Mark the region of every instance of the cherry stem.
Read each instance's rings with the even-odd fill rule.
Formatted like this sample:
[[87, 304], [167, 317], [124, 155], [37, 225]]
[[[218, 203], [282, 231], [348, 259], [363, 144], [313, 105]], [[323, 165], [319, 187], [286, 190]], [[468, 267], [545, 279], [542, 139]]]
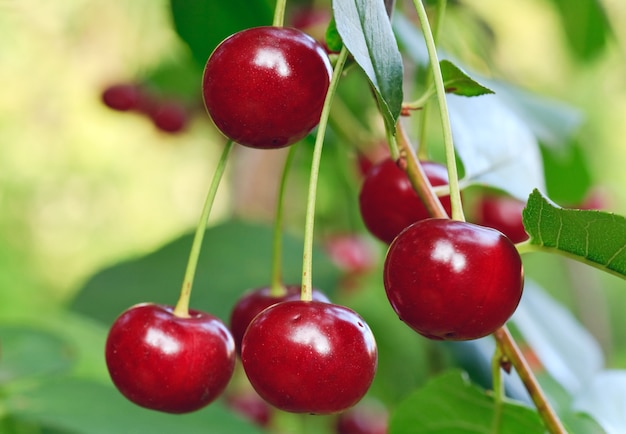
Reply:
[[498, 346], [503, 356], [512, 364], [526, 388], [540, 416], [549, 432], [553, 434], [567, 434], [566, 430], [559, 418], [546, 397], [531, 369], [509, 331], [506, 325], [493, 332]]
[[211, 182], [205, 201], [201, 216], [195, 232], [184, 278], [179, 299], [173, 311], [174, 315], [181, 317], [189, 317], [189, 301], [190, 297], [200, 252], [210, 213], [222, 176], [224, 172], [228, 156], [233, 146], [233, 142], [230, 140], [226, 143]]
[[278, 194], [275, 213], [273, 240], [272, 265], [272, 278], [270, 288], [270, 295], [274, 297], [279, 297], [285, 294], [286, 290], [282, 280], [282, 232], [283, 210], [284, 199], [288, 175], [295, 152], [296, 146], [290, 146], [283, 168], [280, 181]]
[[443, 132], [443, 137], [449, 181], [452, 218], [456, 220], [465, 221], [462, 207], [455, 152], [450, 121], [447, 105], [445, 90], [441, 69], [439, 63], [434, 37], [429, 22], [424, 5], [421, 0], [413, 0], [429, 54], [430, 66], [432, 70], [434, 83], [438, 101], [439, 111]]
[[400, 153], [406, 163], [404, 169], [413, 187], [424, 204], [427, 210], [432, 217], [439, 218], [448, 218], [447, 213], [437, 196], [421, 165], [409, 140], [405, 130], [400, 121], [397, 125], [398, 143], [400, 149]]
[[348, 51], [344, 46], [338, 56], [333, 73], [325, 99], [316, 136], [311, 166], [305, 222], [303, 260], [302, 282], [301, 291], [301, 300], [306, 301], [312, 301], [312, 257], [314, 224], [316, 195], [320, 163], [323, 145], [332, 101], [348, 55]]
[[282, 27], [284, 23], [284, 19], [286, 7], [286, 0], [277, 0], [274, 11], [273, 23], [272, 25], [276, 27]]

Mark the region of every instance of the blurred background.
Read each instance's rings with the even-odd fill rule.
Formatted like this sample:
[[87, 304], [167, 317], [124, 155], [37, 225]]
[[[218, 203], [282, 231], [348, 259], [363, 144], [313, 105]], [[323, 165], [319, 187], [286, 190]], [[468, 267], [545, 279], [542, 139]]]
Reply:
[[[168, 0], [74, 0], [59, 2], [0, 0], [0, 251], [0, 322], [26, 324], [52, 318], [64, 318], [64, 309], [94, 273], [117, 262], [149, 253], [194, 227], [223, 142], [205, 113], [200, 96], [201, 67], [175, 31]], [[564, 171], [553, 170], [547, 179], [557, 201], [592, 196], [602, 209], [626, 215], [626, 81], [626, 3], [616, 0], [602, 1], [607, 21], [577, 7], [565, 12], [557, 0], [467, 0], [449, 3], [447, 20], [440, 37], [441, 45], [475, 71], [569, 105], [581, 112], [583, 121], [567, 151], [544, 156]], [[609, 367], [626, 368], [626, 293], [623, 280], [560, 260], [537, 255], [524, 258], [528, 274], [573, 311], [603, 345]], [[270, 222], [283, 151], [262, 152], [237, 149], [236, 162], [229, 166], [210, 220], [212, 224], [237, 215]], [[103, 91], [116, 84], [139, 84], [148, 89], [153, 99], [178, 106], [178, 125], [159, 126], [153, 112], [115, 111], [103, 103]], [[96, 341], [83, 368], [97, 378], [106, 379]], [[322, 224], [332, 221], [332, 207], [343, 199], [324, 199], [332, 184], [321, 189], [320, 212]], [[304, 202], [303, 189], [309, 169], [301, 163], [292, 192]], [[297, 204], [288, 225], [295, 229], [302, 221], [302, 204]], [[571, 196], [559, 178], [567, 179], [576, 190]], [[81, 322], [76, 326], [84, 332], [94, 325]], [[335, 228], [336, 232], [350, 226], [342, 223]], [[565, 288], [564, 281], [578, 284]]]

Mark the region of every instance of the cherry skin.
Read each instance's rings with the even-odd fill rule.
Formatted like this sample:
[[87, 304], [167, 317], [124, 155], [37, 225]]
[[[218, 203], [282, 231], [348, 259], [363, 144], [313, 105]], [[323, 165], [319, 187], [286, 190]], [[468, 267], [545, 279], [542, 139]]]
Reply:
[[177, 101], [167, 100], [158, 103], [150, 110], [149, 115], [154, 125], [160, 130], [167, 133], [174, 134], [181, 132], [186, 128], [188, 121], [188, 115], [184, 106]]
[[468, 340], [480, 338], [492, 333], [504, 324], [515, 311], [521, 298], [523, 287], [523, 269], [520, 257], [514, 245], [507, 237], [497, 230], [470, 223], [446, 219], [426, 219], [413, 224], [400, 233], [389, 248], [384, 266], [384, 285], [388, 299], [401, 320], [425, 337], [440, 340]]
[[168, 413], [185, 413], [197, 410], [209, 404], [223, 392], [232, 376], [235, 364], [235, 351], [233, 338], [221, 320], [207, 313], [191, 310], [188, 317], [174, 316], [172, 307], [149, 303], [132, 306], [120, 315], [111, 327], [106, 342], [105, 357], [109, 373], [114, 384], [127, 399], [140, 406]]
[[[238, 353], [241, 354], [241, 343], [245, 332], [248, 326], [255, 316], [266, 308], [279, 302], [288, 301], [299, 300], [301, 296], [301, 285], [289, 285], [285, 287], [285, 293], [280, 296], [272, 296], [270, 287], [263, 287], [248, 291], [241, 296], [235, 305], [231, 313], [230, 320], [230, 329], [235, 341], [235, 345]], [[313, 300], [329, 303], [330, 302], [326, 295], [317, 289], [313, 289], [312, 294]]]
[[141, 94], [142, 92], [137, 85], [129, 83], [120, 83], [109, 86], [102, 92], [102, 102], [111, 109], [118, 111], [126, 111], [133, 110], [137, 108], [141, 99]]
[[[376, 237], [389, 245], [404, 228], [413, 223], [430, 217], [426, 208], [411, 184], [405, 172], [390, 157], [371, 167], [367, 173], [361, 188], [359, 199], [360, 212], [366, 228]], [[434, 162], [422, 162], [423, 169], [432, 186], [448, 185], [447, 169], [443, 165]], [[451, 208], [449, 196], [444, 196], [439, 199], [450, 216]]]
[[236, 33], [221, 42], [208, 59], [203, 76], [203, 95], [206, 108], [218, 129], [226, 136], [236, 142], [249, 147], [264, 149], [285, 147], [302, 139], [318, 124], [332, 73], [330, 62], [322, 46], [309, 36], [298, 29], [266, 26], [251, 28]]
[[355, 405], [369, 389], [377, 367], [377, 346], [370, 328], [357, 313], [346, 307], [315, 301], [286, 301], [272, 306], [261, 312], [250, 324], [244, 336], [242, 346], [242, 365], [251, 384], [260, 396], [272, 405], [282, 410], [297, 413], [328, 414], [340, 412]]
[[501, 195], [490, 195], [480, 197], [476, 223], [499, 230], [508, 237], [515, 243], [526, 241], [529, 237], [524, 228], [522, 221], [522, 212], [525, 206], [523, 202], [512, 197]]

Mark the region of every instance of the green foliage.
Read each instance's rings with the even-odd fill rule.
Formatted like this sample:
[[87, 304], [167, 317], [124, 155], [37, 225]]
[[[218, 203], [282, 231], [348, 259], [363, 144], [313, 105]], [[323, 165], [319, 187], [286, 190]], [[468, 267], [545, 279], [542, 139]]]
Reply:
[[541, 195], [536, 189], [530, 196], [526, 207], [523, 213], [523, 224], [530, 236], [530, 243], [547, 251], [555, 251], [624, 278], [626, 274], [626, 218], [610, 213], [594, 210], [563, 209], [557, 206]]
[[446, 92], [468, 97], [477, 96], [494, 93], [492, 90], [480, 84], [470, 77], [458, 67], [451, 62], [446, 60], [440, 61], [440, 65]]
[[[489, 434], [495, 432], [511, 434], [532, 434], [545, 432], [543, 425], [534, 410], [516, 403], [505, 400], [499, 409], [492, 397], [487, 395], [485, 391], [471, 384], [466, 375], [457, 371], [450, 371], [433, 378], [425, 385], [413, 393], [398, 405], [391, 416], [389, 434], [432, 433], [456, 433], [460, 434], [479, 433]], [[498, 428], [494, 428], [494, 419], [500, 418]]]
[[[229, 318], [231, 308], [244, 291], [270, 284], [272, 228], [266, 226], [236, 221], [230, 221], [208, 229], [203, 240], [202, 251], [200, 258], [190, 308], [207, 311], [227, 322]], [[147, 301], [172, 305], [176, 303], [175, 295], [179, 292], [191, 243], [192, 235], [188, 233], [147, 256], [124, 262], [104, 270], [94, 276], [77, 295], [70, 307], [75, 311], [109, 324], [123, 311], [134, 304]], [[302, 241], [291, 236], [285, 236], [283, 240], [283, 276], [285, 284], [300, 284], [302, 270]], [[327, 258], [318, 252], [314, 256], [315, 271], [312, 284], [330, 296], [336, 287], [337, 271]]]

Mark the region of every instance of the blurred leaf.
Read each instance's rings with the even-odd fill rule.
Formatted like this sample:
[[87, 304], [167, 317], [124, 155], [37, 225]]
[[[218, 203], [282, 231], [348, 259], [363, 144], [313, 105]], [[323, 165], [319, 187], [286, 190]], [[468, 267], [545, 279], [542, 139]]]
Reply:
[[471, 184], [482, 184], [498, 188], [523, 201], [534, 188], [543, 188], [544, 184], [543, 169], [537, 140], [525, 124], [496, 94], [470, 99], [448, 94], [449, 111], [455, 145], [465, 171], [464, 182]]
[[574, 433], [595, 434], [608, 434], [590, 415], [580, 412], [572, 412], [560, 417], [568, 432]]
[[197, 63], [188, 58], [187, 62], [183, 61], [163, 63], [158, 66], [141, 77], [142, 82], [161, 96], [167, 97], [174, 96], [192, 104], [202, 101], [201, 87], [203, 69]]
[[593, 210], [566, 209], [561, 208], [545, 199], [538, 190], [534, 190], [528, 199], [527, 205], [523, 212], [523, 224], [530, 237], [530, 244], [538, 246], [543, 250], [559, 253], [626, 279], [626, 218], [610, 213]]
[[590, 171], [588, 161], [579, 142], [573, 138], [564, 149], [556, 150], [550, 147], [544, 146], [541, 147], [542, 157], [544, 163], [546, 182], [546, 186], [549, 197], [559, 203], [564, 203], [576, 206], [581, 204], [587, 195], [592, 185], [592, 180]]
[[333, 16], [332, 17], [325, 34], [325, 41], [328, 48], [330, 52], [338, 52], [343, 48], [343, 43], [339, 34], [337, 30], [336, 23]]
[[368, 0], [334, 0], [333, 5], [334, 15], [336, 26], [344, 44], [367, 75], [377, 94], [383, 117], [388, 127], [395, 131], [395, 125], [400, 113], [403, 96], [402, 86], [403, 72], [403, 63], [388, 16], [382, 1], [372, 2]]
[[230, 0], [226, 2], [218, 2], [211, 0], [170, 0], [171, 11], [175, 28], [180, 37], [189, 47], [194, 58], [200, 65], [204, 66], [210, 55], [217, 45], [227, 37], [241, 30], [251, 27], [266, 25], [271, 25], [273, 13], [273, 3], [265, 0], [256, 1], [242, 0]]
[[0, 329], [0, 334], [2, 345], [2, 361], [0, 365], [0, 384], [30, 377], [39, 376], [66, 371], [72, 366], [76, 358], [75, 350], [68, 342], [56, 335], [45, 330], [32, 327], [25, 327], [2, 325]]
[[[391, 415], [389, 430], [390, 434], [410, 434], [418, 432], [422, 434], [435, 433], [451, 433], [460, 434], [479, 433], [490, 434], [494, 432], [493, 421], [496, 413], [493, 398], [489, 397], [483, 390], [471, 384], [464, 373], [451, 370], [434, 378], [399, 404]], [[510, 434], [528, 434], [545, 432], [542, 422], [534, 410], [507, 400], [502, 405], [499, 432]]]
[[453, 63], [447, 60], [441, 60], [440, 65], [443, 79], [446, 92], [468, 97], [469, 97], [495, 93], [492, 90], [480, 84], [470, 77]]
[[567, 0], [552, 0], [558, 10], [560, 18], [571, 49], [581, 60], [590, 61], [597, 57], [605, 48], [611, 32], [609, 21], [603, 6], [599, 0], [578, 0], [574, 2]]
[[626, 370], [607, 370], [599, 373], [584, 388], [579, 391], [574, 398], [573, 409], [579, 411], [589, 414], [609, 434], [619, 434], [623, 433], [626, 426]]
[[553, 299], [532, 281], [526, 280], [524, 287], [524, 294], [516, 312], [511, 319], [526, 342], [532, 349], [550, 375], [560, 383], [562, 387], [572, 394], [579, 390], [585, 382], [589, 381], [604, 365], [604, 359], [601, 348], [594, 338], [577, 320], [570, 311]]
[[171, 415], [141, 408], [126, 400], [114, 387], [79, 379], [69, 378], [62, 378], [57, 380], [48, 382], [39, 387], [11, 395], [4, 402], [4, 407], [14, 418], [37, 423], [50, 428], [83, 434], [109, 434], [113, 433], [136, 434], [160, 434], [183, 433], [188, 434], [261, 433], [262, 431], [226, 409], [219, 402], [213, 403], [204, 409], [185, 415]]
[[[209, 312], [228, 322], [232, 307], [245, 290], [270, 284], [271, 269], [272, 229], [265, 226], [235, 221], [230, 221], [207, 229], [204, 239], [191, 299], [191, 308]], [[124, 310], [138, 302], [152, 302], [173, 305], [177, 301], [192, 241], [192, 235], [188, 234], [166, 245], [157, 251], [141, 258], [124, 262], [104, 270], [92, 277], [78, 294], [70, 307], [74, 310], [109, 324]], [[302, 270], [302, 242], [291, 236], [283, 236], [283, 277], [286, 284], [300, 283]], [[314, 269], [313, 282], [315, 286], [330, 296], [335, 288], [339, 273], [327, 257], [316, 250], [313, 257]]]

